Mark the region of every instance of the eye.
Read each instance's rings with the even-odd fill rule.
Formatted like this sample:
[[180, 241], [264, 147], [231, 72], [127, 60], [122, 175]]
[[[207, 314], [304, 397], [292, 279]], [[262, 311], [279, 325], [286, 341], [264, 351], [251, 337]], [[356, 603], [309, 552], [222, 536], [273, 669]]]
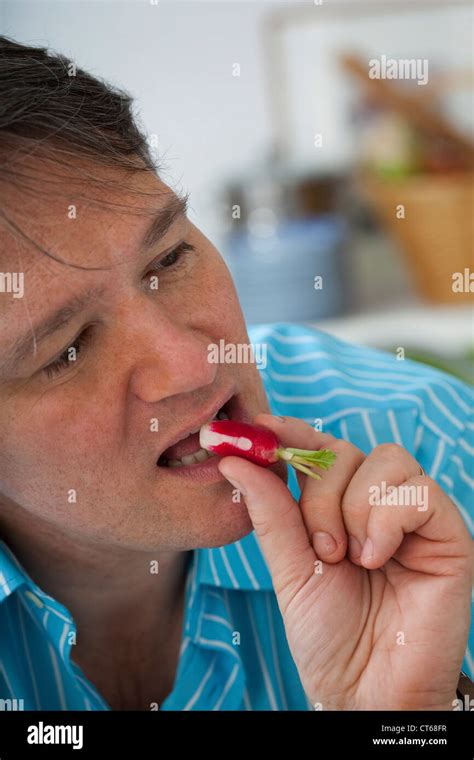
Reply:
[[89, 341], [91, 336], [91, 329], [87, 328], [80, 333], [73, 343], [69, 346], [53, 361], [41, 370], [43, 371], [49, 379], [59, 374], [77, 361], [77, 358]]
[[149, 269], [148, 274], [150, 274], [168, 269], [177, 269], [185, 263], [184, 258], [186, 254], [195, 251], [195, 247], [191, 244], [184, 241], [174, 249], [161, 259], [153, 263]]

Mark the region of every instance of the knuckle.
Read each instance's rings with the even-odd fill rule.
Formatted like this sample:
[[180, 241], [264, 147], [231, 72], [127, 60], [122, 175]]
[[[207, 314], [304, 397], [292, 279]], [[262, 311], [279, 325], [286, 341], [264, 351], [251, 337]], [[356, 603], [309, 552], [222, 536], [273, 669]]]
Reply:
[[445, 497], [446, 495], [444, 491], [440, 485], [433, 479], [426, 475], [421, 475], [416, 478], [417, 484], [422, 486], [426, 486], [429, 490], [430, 498], [434, 498], [436, 500], [442, 497]]
[[470, 535], [466, 525], [462, 520], [462, 526], [460, 532], [460, 541], [471, 569], [474, 562], [474, 542]]
[[[260, 538], [264, 539], [275, 532], [275, 523], [265, 514], [261, 515], [258, 511], [253, 513], [252, 518], [252, 522], [256, 533]], [[293, 522], [295, 518], [294, 513], [294, 506], [291, 504], [278, 511], [278, 522], [283, 525], [290, 526]]]
[[354, 498], [352, 494], [344, 494], [342, 500], [341, 505], [344, 515], [349, 516], [358, 516], [365, 512], [367, 508], [367, 504], [363, 503], [359, 500]]
[[333, 444], [332, 442], [331, 447], [336, 455], [350, 455], [358, 457], [356, 458], [364, 459], [364, 454], [353, 444], [343, 439], [339, 439], [335, 438]]
[[270, 523], [266, 520], [261, 521], [254, 519], [253, 522], [253, 527], [256, 533], [260, 539], [265, 539], [268, 535], [272, 533], [272, 527]]
[[340, 503], [340, 496], [334, 491], [320, 491], [316, 494], [303, 491], [300, 500], [300, 507], [305, 511], [312, 511], [317, 512], [318, 515], [325, 516], [332, 514], [336, 511]]
[[374, 448], [369, 456], [375, 456], [380, 457], [391, 460], [396, 459], [407, 456], [407, 452], [401, 445], [391, 442], [380, 444]]

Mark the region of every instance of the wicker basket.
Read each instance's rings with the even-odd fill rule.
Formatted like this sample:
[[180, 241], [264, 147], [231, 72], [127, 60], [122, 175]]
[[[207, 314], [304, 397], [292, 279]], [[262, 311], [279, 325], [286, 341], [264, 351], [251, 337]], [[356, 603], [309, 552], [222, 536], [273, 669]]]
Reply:
[[[468, 288], [459, 293], [453, 291], [453, 272], [474, 271], [473, 227], [474, 193], [473, 173], [468, 172], [441, 175], [423, 175], [401, 180], [385, 180], [366, 175], [360, 178], [361, 189], [389, 233], [399, 244], [405, 256], [418, 292], [427, 299], [434, 302], [457, 302], [474, 299], [474, 293], [470, 293]], [[403, 204], [405, 218], [397, 218], [397, 207]]]

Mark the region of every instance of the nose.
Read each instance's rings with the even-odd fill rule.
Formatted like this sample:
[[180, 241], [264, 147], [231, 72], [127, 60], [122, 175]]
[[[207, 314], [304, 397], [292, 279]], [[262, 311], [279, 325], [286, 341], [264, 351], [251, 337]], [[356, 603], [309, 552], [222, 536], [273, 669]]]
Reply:
[[190, 327], [177, 324], [167, 317], [155, 312], [152, 325], [147, 327], [141, 322], [142, 329], [138, 338], [133, 341], [135, 360], [130, 377], [130, 390], [140, 400], [146, 403], [155, 403], [170, 396], [192, 391], [214, 382], [217, 374], [217, 365], [208, 361], [208, 340]]

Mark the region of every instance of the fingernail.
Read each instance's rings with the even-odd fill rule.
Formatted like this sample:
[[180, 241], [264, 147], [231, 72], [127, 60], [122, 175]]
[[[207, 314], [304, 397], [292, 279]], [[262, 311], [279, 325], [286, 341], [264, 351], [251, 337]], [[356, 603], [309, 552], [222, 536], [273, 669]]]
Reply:
[[333, 553], [337, 548], [337, 544], [333, 537], [327, 532], [322, 532], [318, 531], [313, 534], [313, 546], [317, 555], [322, 554], [329, 555]]
[[348, 546], [349, 550], [349, 555], [355, 559], [359, 558], [362, 552], [362, 548], [360, 542], [353, 536], [349, 536]]
[[370, 560], [373, 556], [374, 552], [373, 543], [371, 539], [367, 538], [364, 544], [364, 545], [361, 557], [361, 561], [364, 562]]

